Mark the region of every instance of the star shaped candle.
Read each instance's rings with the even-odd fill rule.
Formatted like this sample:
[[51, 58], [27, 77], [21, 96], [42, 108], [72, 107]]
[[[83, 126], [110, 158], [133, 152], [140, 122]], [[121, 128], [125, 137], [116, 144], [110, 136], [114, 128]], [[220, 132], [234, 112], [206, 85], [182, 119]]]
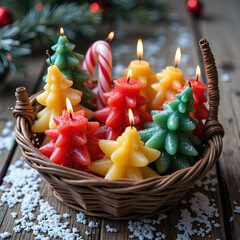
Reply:
[[127, 127], [125, 131], [122, 135], [118, 137], [116, 141], [112, 140], [100, 140], [99, 145], [102, 150], [108, 157], [91, 163], [88, 167], [88, 169], [105, 177], [105, 179], [128, 179], [139, 180], [151, 177], [157, 176], [159, 175], [146, 165], [152, 162], [159, 158], [160, 154], [160, 151], [151, 148], [145, 147], [139, 136], [135, 127], [133, 127], [134, 118], [131, 110], [129, 110], [130, 120], [131, 126]]
[[88, 120], [85, 116], [85, 111], [83, 110], [73, 113], [72, 107], [69, 99], [67, 97], [67, 103], [68, 111], [64, 110], [61, 116], [54, 117], [54, 120], [57, 126], [57, 128], [46, 130], [45, 134], [53, 140], [40, 148], [39, 147], [39, 151], [46, 156], [50, 158], [51, 161], [57, 164], [82, 170], [87, 170], [86, 166], [90, 164], [91, 160], [94, 160], [102, 158], [103, 154], [98, 145], [99, 139], [93, 135], [99, 126], [99, 122], [88, 122]]

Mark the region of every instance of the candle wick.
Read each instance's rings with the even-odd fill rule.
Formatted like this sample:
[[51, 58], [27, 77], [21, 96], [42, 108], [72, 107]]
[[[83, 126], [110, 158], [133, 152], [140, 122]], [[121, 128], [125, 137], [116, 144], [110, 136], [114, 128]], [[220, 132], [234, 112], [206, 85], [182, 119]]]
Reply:
[[141, 63], [142, 58], [141, 57], [137, 58], [139, 59], [139, 63]]
[[175, 64], [175, 69], [179, 68], [178, 67], [178, 64]]
[[128, 84], [130, 80], [130, 77], [128, 77], [127, 82]]
[[50, 62], [50, 65], [53, 66], [51, 59], [51, 57], [49, 53], [49, 50], [46, 50], [46, 53], [49, 58]]
[[199, 78], [197, 74], [196, 78], [196, 82], [198, 82]]
[[189, 87], [191, 87], [191, 83], [189, 79], [188, 81]]
[[73, 119], [72, 114], [70, 111], [69, 115], [70, 113], [70, 118]]
[[132, 129], [134, 125], [132, 120], [130, 123], [131, 129]]

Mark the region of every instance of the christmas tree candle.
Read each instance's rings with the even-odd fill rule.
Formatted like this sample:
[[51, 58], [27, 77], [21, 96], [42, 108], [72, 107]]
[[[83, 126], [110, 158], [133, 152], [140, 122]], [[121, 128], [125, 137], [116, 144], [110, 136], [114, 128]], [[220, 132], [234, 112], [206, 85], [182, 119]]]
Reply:
[[178, 89], [184, 86], [185, 82], [183, 78], [183, 73], [178, 67], [181, 57], [181, 52], [179, 47], [176, 52], [175, 59], [175, 67], [171, 66], [166, 67], [162, 72], [157, 74], [157, 78], [159, 82], [154, 83], [153, 82], [152, 87], [155, 91], [155, 93], [154, 97], [151, 102], [151, 108], [153, 109], [157, 109], [163, 104], [165, 100], [174, 99]]
[[[96, 96], [91, 90], [89, 86], [84, 83], [89, 80], [90, 76], [79, 66], [80, 62], [83, 60], [84, 56], [78, 53], [74, 52], [75, 44], [70, 43], [66, 35], [64, 35], [64, 31], [62, 27], [60, 30], [60, 35], [56, 44], [51, 48], [55, 53], [51, 57], [52, 63], [57, 66], [62, 73], [67, 77], [67, 79], [73, 82], [72, 88], [79, 90], [83, 93], [82, 96], [82, 105], [86, 107], [91, 109], [95, 109], [94, 105], [93, 105], [88, 101], [90, 100], [96, 97]], [[48, 58], [46, 63], [50, 64], [50, 60]], [[46, 80], [47, 76], [43, 79]]]
[[147, 98], [149, 102], [148, 102], [146, 106], [143, 106], [143, 109], [145, 109], [148, 111], [152, 110], [151, 109], [151, 102], [155, 94], [155, 90], [152, 88], [152, 84], [157, 80], [156, 75], [156, 74], [151, 71], [149, 63], [146, 61], [142, 60], [143, 54], [143, 48], [142, 41], [140, 38], [138, 41], [137, 48], [137, 52], [138, 60], [134, 60], [129, 64], [128, 68], [124, 70], [124, 74], [126, 77], [130, 68], [132, 72], [132, 78], [140, 82], [141, 84], [141, 95]]
[[48, 68], [48, 72], [46, 81], [46, 85], [44, 87], [45, 91], [38, 95], [36, 99], [41, 104], [46, 107], [37, 114], [37, 119], [33, 125], [31, 129], [35, 132], [43, 132], [50, 128], [55, 128], [56, 126], [55, 121], [54, 123], [53, 117], [57, 116], [61, 116], [63, 110], [66, 109], [66, 97], [68, 97], [71, 101], [75, 111], [82, 109], [86, 110], [86, 116], [90, 119], [93, 115], [92, 111], [89, 110], [80, 105], [81, 100], [82, 92], [75, 89], [71, 88], [73, 82], [66, 79], [66, 78], [60, 71], [57, 66], [52, 65]]
[[170, 167], [174, 170], [185, 168], [190, 166], [191, 158], [192, 156], [196, 156], [198, 154], [195, 148], [200, 142], [196, 137], [189, 132], [195, 129], [195, 128], [198, 123], [198, 121], [189, 114], [195, 111], [191, 103], [195, 102], [194, 101], [193, 94], [193, 89], [191, 86], [187, 86], [180, 94], [176, 94], [176, 100], [172, 101], [167, 104], [163, 104], [163, 111], [155, 110], [151, 112], [153, 116], [153, 122], [145, 124], [146, 129], [138, 132], [141, 137], [142, 141], [144, 141], [146, 147], [151, 147], [157, 149], [159, 149], [162, 153], [161, 157], [157, 159], [156, 163], [156, 167], [159, 173], [163, 173], [167, 171]]
[[[130, 107], [133, 111], [136, 128], [141, 129], [143, 128], [143, 124], [152, 120], [150, 114], [141, 108], [147, 103], [147, 99], [140, 95], [141, 83], [136, 80], [132, 79], [130, 74], [128, 78], [121, 78], [114, 81], [115, 86], [114, 91], [108, 92], [103, 95], [107, 102], [108, 106], [95, 112], [94, 113], [94, 117], [101, 122], [105, 123], [106, 127], [104, 125], [99, 128], [98, 133], [104, 131], [105, 131], [105, 138], [109, 140], [116, 140], [125, 130], [128, 125], [129, 127], [128, 110]], [[128, 72], [131, 73], [131, 71]]]
[[[70, 104], [68, 104], [68, 111], [63, 110], [62, 116], [57, 116], [53, 118], [57, 126], [57, 128], [50, 129], [45, 131], [47, 136], [52, 139], [50, 142], [40, 148], [39, 147], [39, 151], [46, 156], [50, 158], [51, 161], [57, 164], [82, 170], [88, 171], [86, 166], [90, 164], [91, 160], [101, 159], [104, 156], [98, 145], [98, 138], [94, 137], [94, 133], [97, 129], [100, 123], [96, 122], [88, 122], [88, 118], [85, 118], [85, 114], [84, 110], [81, 110], [75, 113], [74, 113]], [[68, 102], [70, 103], [70, 101], [67, 97]]]
[[[203, 120], [206, 119], [207, 119], [209, 111], [205, 105], [205, 104], [207, 101], [207, 99], [205, 95], [204, 96], [207, 87], [206, 84], [199, 80], [200, 78], [200, 68], [201, 67], [197, 66], [196, 71], [196, 79], [192, 78], [189, 78], [188, 81], [190, 81], [191, 85], [193, 89], [193, 95], [195, 102], [191, 104], [195, 110], [195, 112], [190, 114], [195, 118], [199, 121], [199, 122], [196, 127], [193, 131], [192, 133], [196, 136], [200, 138], [202, 136], [203, 132]], [[184, 88], [179, 89], [178, 92], [181, 93], [187, 86], [187, 81], [184, 87]]]
[[[127, 179], [139, 180], [144, 179], [150, 177], [158, 176], [159, 175], [146, 165], [156, 160], [160, 155], [159, 151], [151, 148], [145, 147], [138, 134], [136, 128], [132, 126], [134, 119], [133, 114], [131, 117], [131, 127], [127, 127], [123, 134], [115, 141], [109, 140], [100, 140], [99, 145], [102, 150], [108, 157], [91, 163], [88, 167], [88, 169], [101, 175], [105, 176], [105, 179], [113, 180], [126, 178]], [[131, 116], [131, 110], [130, 113]]]
[[[196, 127], [192, 132], [193, 134], [199, 138], [202, 136], [203, 132], [203, 120], [208, 118], [208, 110], [205, 105], [207, 101], [207, 99], [204, 94], [207, 86], [203, 82], [199, 81], [200, 75], [200, 68], [201, 67], [197, 66], [196, 71], [196, 79], [190, 78], [188, 79], [183, 88], [178, 89], [178, 93], [180, 93], [188, 86], [188, 82], [189, 80], [193, 89], [193, 95], [195, 102], [191, 104], [195, 110], [195, 112], [191, 113], [190, 114], [199, 121], [199, 122]], [[172, 100], [168, 100], [163, 103], [168, 103], [171, 101], [176, 100], [174, 99]], [[160, 110], [164, 109], [161, 106]]]

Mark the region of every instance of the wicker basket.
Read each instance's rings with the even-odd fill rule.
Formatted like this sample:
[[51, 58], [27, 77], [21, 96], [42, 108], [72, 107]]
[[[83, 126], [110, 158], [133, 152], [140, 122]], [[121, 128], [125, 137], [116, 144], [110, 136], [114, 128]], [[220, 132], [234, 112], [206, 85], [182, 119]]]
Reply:
[[177, 171], [169, 175], [156, 177], [139, 181], [129, 180], [114, 180], [110, 181], [90, 174], [69, 168], [54, 164], [46, 157], [41, 154], [34, 146], [34, 135], [31, 131], [31, 126], [36, 114], [41, 108], [36, 99], [37, 93], [32, 96], [28, 99], [25, 88], [18, 88], [16, 91], [17, 102], [13, 113], [16, 118], [16, 140], [21, 147], [23, 156], [28, 165], [37, 170], [44, 179], [50, 184], [54, 194], [59, 200], [71, 207], [88, 215], [113, 219], [145, 218], [153, 216], [174, 207], [196, 181], [206, 174], [214, 165], [220, 156], [222, 149], [222, 139], [224, 132], [222, 127], [218, 120], [219, 93], [217, 72], [214, 59], [208, 43], [204, 37], [200, 41], [200, 46], [204, 60], [208, 83], [210, 112], [204, 128], [204, 133], [205, 145], [201, 154], [202, 158], [192, 167]]

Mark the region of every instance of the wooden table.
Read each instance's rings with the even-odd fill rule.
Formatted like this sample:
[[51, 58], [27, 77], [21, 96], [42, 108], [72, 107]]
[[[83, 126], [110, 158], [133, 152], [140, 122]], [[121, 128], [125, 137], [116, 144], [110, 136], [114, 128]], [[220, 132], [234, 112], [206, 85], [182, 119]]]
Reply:
[[[231, 82], [227, 83], [220, 80], [221, 101], [219, 118], [225, 129], [224, 146], [223, 152], [219, 161], [213, 170], [219, 183], [216, 186], [216, 192], [206, 191], [202, 188], [196, 187], [189, 192], [185, 199], [187, 200], [191, 198], [193, 192], [200, 191], [210, 198], [214, 200], [221, 216], [215, 220], [222, 226], [219, 228], [214, 228], [207, 239], [240, 239], [240, 214], [234, 213], [235, 205], [240, 205], [240, 162], [239, 155], [240, 143], [239, 139], [240, 135], [240, 113], [239, 109], [240, 97], [240, 86], [239, 82], [240, 70], [240, 56], [239, 52], [240, 34], [240, 26], [239, 28], [240, 17], [239, 13], [240, 7], [240, 2], [235, 0], [224, 1], [220, 0], [205, 1], [205, 17], [198, 19], [193, 19], [186, 11], [184, 7], [184, 1], [172, 1], [172, 5], [177, 4], [172, 10], [179, 14], [181, 23], [188, 28], [193, 38], [193, 47], [182, 50], [183, 54], [190, 56], [189, 63], [186, 67], [181, 67], [185, 73], [185, 77], [187, 77], [186, 71], [189, 66], [195, 67], [198, 63], [203, 70], [203, 63], [198, 45], [198, 41], [201, 36], [206, 36], [209, 42], [216, 59], [217, 66], [223, 68], [226, 73], [230, 74]], [[30, 95], [43, 87], [42, 75], [46, 69], [44, 49], [40, 52], [36, 52], [26, 59], [29, 70], [27, 77], [16, 76], [10, 77], [1, 84], [0, 89], [0, 131], [4, 128], [6, 120], [14, 120], [12, 114], [7, 108], [9, 106], [14, 106], [15, 102], [14, 92], [16, 87], [23, 86], [27, 87], [28, 94]], [[126, 67], [130, 60], [135, 58], [135, 49], [137, 38], [142, 37], [144, 42], [147, 38], [152, 37], [155, 30], [160, 28], [165, 29], [165, 36], [167, 41], [156, 57], [166, 59], [166, 65], [172, 65], [174, 53], [175, 49], [171, 49], [176, 39], [176, 33], [169, 30], [170, 24], [163, 22], [139, 29], [132, 30], [130, 26], [125, 26], [126, 36], [121, 40], [114, 41], [120, 44], [131, 44], [134, 50], [128, 54], [123, 55], [119, 60], [114, 60], [114, 64], [121, 61]], [[75, 226], [80, 230], [80, 234], [86, 239], [99, 239], [103, 240], [108, 239], [115, 240], [127, 239], [130, 234], [127, 228], [128, 224], [127, 221], [113, 221], [105, 219], [99, 219], [88, 217], [88, 221], [92, 220], [100, 222], [100, 226], [96, 231], [95, 235], [91, 234], [87, 236], [84, 234], [86, 230], [91, 231], [88, 227], [76, 222], [76, 217], [69, 218], [70, 227]], [[20, 210], [20, 205], [15, 206], [14, 209], [9, 209], [5, 203], [0, 209], [0, 233], [7, 231], [13, 234], [11, 239], [35, 239], [31, 232], [13, 233], [14, 220], [10, 214], [13, 210], [19, 212]], [[166, 235], [167, 239], [175, 239], [179, 231], [175, 228], [180, 216], [181, 203], [176, 208], [166, 213], [167, 217], [157, 228]], [[18, 159], [21, 154], [19, 148], [15, 143], [10, 151], [4, 150], [0, 156], [0, 184], [7, 171], [8, 166]], [[47, 200], [50, 204], [56, 208], [59, 214], [67, 212], [74, 216], [77, 212], [69, 208], [55, 199], [44, 180], [41, 184], [40, 190], [43, 199]], [[105, 230], [107, 224], [118, 229], [118, 233], [110, 233]], [[163, 68], [156, 65], [151, 68], [155, 71], [159, 71]], [[202, 237], [197, 236], [193, 236], [192, 239], [202, 239]], [[102, 38], [106, 33], [104, 32], [102, 36], [98, 35], [95, 39]], [[81, 53], [86, 51], [86, 45], [84, 49], [80, 49]], [[231, 216], [233, 216], [233, 221], [229, 221]], [[202, 79], [205, 81], [204, 73]]]

